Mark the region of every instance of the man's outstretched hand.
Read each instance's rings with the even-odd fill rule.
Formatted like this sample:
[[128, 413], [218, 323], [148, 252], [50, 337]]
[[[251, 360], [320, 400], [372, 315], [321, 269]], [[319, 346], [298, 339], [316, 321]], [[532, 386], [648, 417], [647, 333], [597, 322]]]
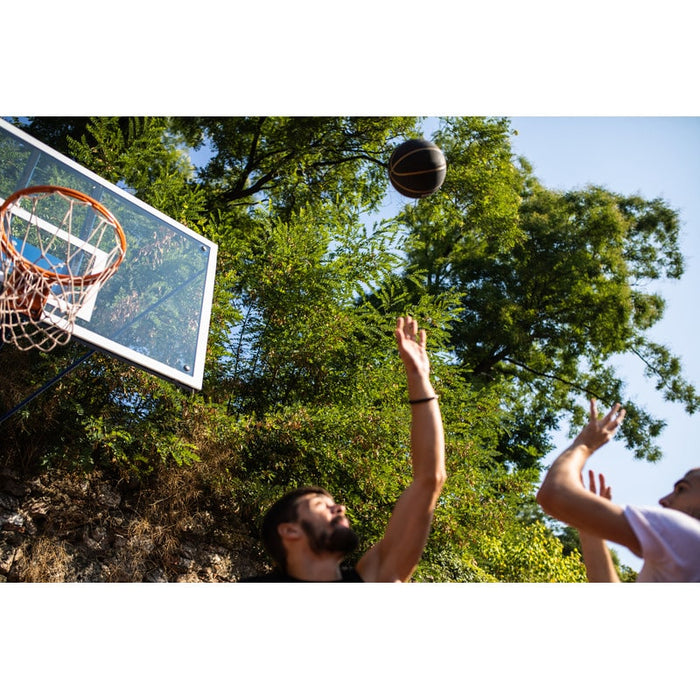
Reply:
[[625, 410], [621, 408], [619, 403], [616, 403], [608, 413], [602, 418], [598, 420], [597, 406], [596, 399], [590, 399], [590, 414], [588, 423], [574, 441], [572, 446], [585, 446], [591, 454], [600, 447], [612, 439], [625, 417]]
[[408, 373], [416, 372], [424, 376], [429, 374], [430, 363], [426, 350], [426, 330], [418, 330], [418, 322], [410, 316], [398, 318], [395, 332], [400, 356]]

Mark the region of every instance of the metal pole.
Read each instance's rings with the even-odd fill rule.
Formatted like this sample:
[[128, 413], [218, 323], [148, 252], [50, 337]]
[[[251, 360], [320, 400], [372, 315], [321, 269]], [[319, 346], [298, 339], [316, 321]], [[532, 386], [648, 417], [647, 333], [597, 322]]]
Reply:
[[10, 417], [34, 399], [63, 378], [80, 364], [96, 352], [96, 349], [92, 349], [76, 360], [69, 366], [53, 378], [47, 382], [19, 404], [9, 411], [0, 417], [0, 424]]

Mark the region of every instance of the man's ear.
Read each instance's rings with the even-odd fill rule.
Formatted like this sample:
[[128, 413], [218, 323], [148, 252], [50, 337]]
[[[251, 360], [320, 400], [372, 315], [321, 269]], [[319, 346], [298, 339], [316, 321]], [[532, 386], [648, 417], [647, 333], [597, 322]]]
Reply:
[[288, 539], [296, 540], [300, 538], [303, 532], [302, 527], [297, 523], [289, 522], [279, 524], [277, 529], [279, 535], [283, 540]]

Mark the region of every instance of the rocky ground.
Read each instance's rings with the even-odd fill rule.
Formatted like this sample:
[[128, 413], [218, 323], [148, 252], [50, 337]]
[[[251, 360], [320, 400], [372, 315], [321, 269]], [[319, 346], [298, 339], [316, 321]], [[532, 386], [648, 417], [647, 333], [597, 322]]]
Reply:
[[0, 468], [0, 581], [17, 582], [202, 582], [233, 581], [259, 571], [265, 560], [255, 539], [225, 527], [205, 503], [195, 503], [194, 508], [178, 509], [169, 495], [137, 488], [123, 480], [115, 481], [101, 473], [79, 474], [46, 472], [30, 475], [6, 466]]

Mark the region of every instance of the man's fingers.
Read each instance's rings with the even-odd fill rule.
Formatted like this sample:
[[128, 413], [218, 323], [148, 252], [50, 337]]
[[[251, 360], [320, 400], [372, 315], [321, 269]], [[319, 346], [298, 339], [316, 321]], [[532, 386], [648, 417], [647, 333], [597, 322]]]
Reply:
[[407, 329], [409, 337], [413, 338], [414, 340], [417, 332], [417, 321], [408, 315], [407, 319]]
[[598, 415], [597, 406], [597, 402], [595, 398], [590, 398], [590, 407], [589, 412], [591, 421], [597, 420]]
[[625, 408], [624, 410], [619, 403], [615, 403], [611, 410], [607, 415], [604, 420], [606, 422], [614, 422], [617, 426], [622, 422], [626, 414]]
[[426, 332], [422, 328], [419, 332], [418, 326], [418, 322], [409, 315], [397, 318], [397, 322], [395, 334], [400, 339], [402, 338], [414, 341], [423, 347], [426, 345]]

